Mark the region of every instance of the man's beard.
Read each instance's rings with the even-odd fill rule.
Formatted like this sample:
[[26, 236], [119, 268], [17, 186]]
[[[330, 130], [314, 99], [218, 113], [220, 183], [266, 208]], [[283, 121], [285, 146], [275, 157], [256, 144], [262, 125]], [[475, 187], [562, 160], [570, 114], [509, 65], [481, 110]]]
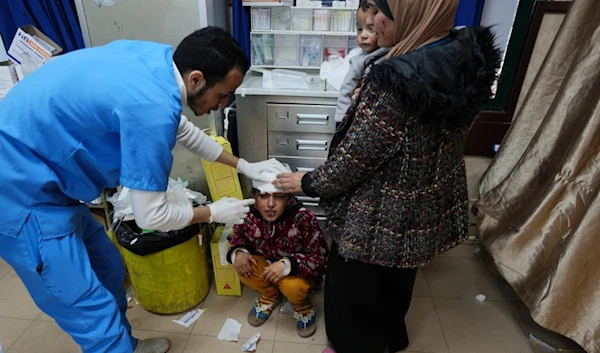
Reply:
[[[194, 94], [192, 95], [188, 95], [187, 99], [188, 105], [192, 110], [192, 112], [195, 105], [200, 101], [202, 97], [208, 90], [208, 88], [206, 84], [204, 87]], [[205, 113], [200, 114], [197, 114], [194, 110], [195, 116], [199, 116]]]

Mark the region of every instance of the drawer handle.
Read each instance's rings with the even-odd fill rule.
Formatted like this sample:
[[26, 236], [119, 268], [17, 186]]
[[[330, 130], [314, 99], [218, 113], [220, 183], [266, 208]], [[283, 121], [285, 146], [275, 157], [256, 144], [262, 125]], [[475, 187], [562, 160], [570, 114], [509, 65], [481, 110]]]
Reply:
[[287, 110], [285, 113], [279, 112], [281, 111], [276, 111], [276, 117], [279, 119], [289, 119], [289, 113]]
[[315, 217], [318, 219], [316, 220], [322, 221], [326, 221], [327, 219], [326, 217], [320, 216]]
[[283, 140], [279, 137], [277, 137], [277, 143], [280, 145], [289, 145], [289, 137], [286, 137], [285, 140]]
[[298, 167], [297, 166], [296, 171], [301, 172], [310, 172], [314, 171], [314, 168]]
[[319, 204], [318, 203], [306, 202], [302, 202], [304, 206], [311, 207], [319, 207]]
[[320, 197], [314, 198], [306, 196], [297, 196], [297, 198], [299, 201], [306, 202], [314, 202], [318, 203], [320, 201]]
[[326, 151], [327, 149], [328, 142], [327, 141], [317, 140], [297, 140], [297, 149], [300, 150], [309, 150]]
[[297, 114], [297, 124], [316, 125], [326, 125], [328, 124], [329, 116], [328, 114]]

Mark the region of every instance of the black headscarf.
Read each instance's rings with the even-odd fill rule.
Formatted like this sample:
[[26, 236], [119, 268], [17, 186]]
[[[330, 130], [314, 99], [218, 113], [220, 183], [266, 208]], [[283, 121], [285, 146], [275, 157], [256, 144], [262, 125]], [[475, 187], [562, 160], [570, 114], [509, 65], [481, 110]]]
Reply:
[[374, 1], [379, 9], [383, 12], [386, 17], [393, 21], [394, 19], [390, 8], [387, 0], [374, 0]]

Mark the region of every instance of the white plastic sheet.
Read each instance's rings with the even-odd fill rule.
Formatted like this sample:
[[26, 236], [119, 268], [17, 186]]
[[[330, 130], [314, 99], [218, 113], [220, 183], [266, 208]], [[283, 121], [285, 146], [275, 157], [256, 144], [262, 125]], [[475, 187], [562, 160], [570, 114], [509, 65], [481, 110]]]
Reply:
[[260, 338], [261, 334], [260, 333], [256, 333], [250, 337], [241, 348], [241, 351], [246, 352], [255, 352], [257, 349], [257, 344]]
[[217, 337], [219, 340], [224, 341], [236, 342], [239, 340], [239, 336], [242, 326], [240, 323], [233, 319], [227, 317], [227, 319], [218, 336]]
[[93, 0], [93, 1], [98, 7], [102, 7], [111, 6], [114, 4], [115, 4], [116, 0]]

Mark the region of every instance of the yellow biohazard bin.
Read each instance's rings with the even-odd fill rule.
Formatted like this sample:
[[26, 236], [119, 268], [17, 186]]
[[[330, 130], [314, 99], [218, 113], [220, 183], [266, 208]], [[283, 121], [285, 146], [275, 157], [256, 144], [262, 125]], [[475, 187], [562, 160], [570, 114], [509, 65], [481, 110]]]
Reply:
[[138, 302], [145, 310], [158, 314], [172, 314], [187, 311], [200, 303], [209, 294], [210, 284], [209, 267], [208, 263], [206, 231], [204, 227], [200, 234], [183, 243], [153, 254], [142, 256], [136, 255], [123, 247], [122, 251], [128, 274]]

